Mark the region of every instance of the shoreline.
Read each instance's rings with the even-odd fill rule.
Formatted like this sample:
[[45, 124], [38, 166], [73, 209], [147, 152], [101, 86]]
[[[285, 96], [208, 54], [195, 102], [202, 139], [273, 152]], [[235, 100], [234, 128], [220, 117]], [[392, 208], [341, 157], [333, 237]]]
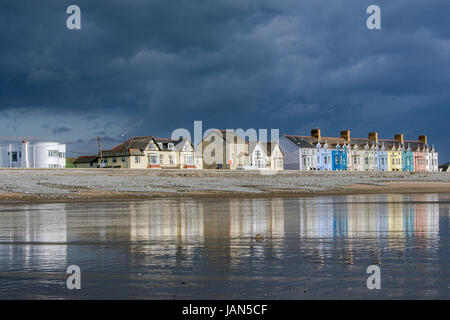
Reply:
[[66, 194], [52, 195], [46, 198], [39, 194], [5, 193], [0, 194], [0, 205], [23, 204], [68, 203], [80, 202], [84, 203], [91, 202], [108, 202], [138, 200], [167, 199], [183, 198], [187, 199], [210, 198], [240, 198], [244, 199], [271, 198], [298, 198], [328, 196], [362, 195], [367, 194], [417, 194], [436, 193], [434, 194], [450, 193], [450, 182], [437, 182], [409, 181], [407, 182], [388, 182], [382, 185], [376, 185], [372, 183], [358, 183], [332, 189], [324, 190], [298, 190], [292, 191], [271, 189], [263, 193], [241, 192], [229, 192], [209, 190], [199, 191], [189, 191], [177, 193], [166, 192], [135, 192], [88, 190], [84, 190], [75, 194], [73, 193]]

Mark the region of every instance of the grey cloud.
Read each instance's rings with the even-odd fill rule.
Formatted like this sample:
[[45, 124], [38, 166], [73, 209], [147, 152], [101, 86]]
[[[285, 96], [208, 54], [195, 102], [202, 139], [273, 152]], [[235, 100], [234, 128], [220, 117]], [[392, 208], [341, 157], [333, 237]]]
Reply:
[[0, 46], [8, 49], [0, 51], [0, 111], [33, 109], [45, 113], [60, 112], [87, 114], [86, 121], [96, 121], [100, 131], [115, 132], [102, 118], [103, 114], [114, 115], [125, 126], [127, 135], [169, 135], [172, 130], [179, 127], [191, 128], [193, 120], [203, 120], [206, 127], [229, 128], [280, 128], [282, 133], [308, 133], [311, 126], [320, 126], [327, 135], [336, 135], [342, 128], [350, 128], [354, 136], [366, 136], [368, 131], [375, 130], [383, 137], [391, 137], [400, 130], [411, 139], [425, 132], [440, 150], [442, 159], [449, 158], [447, 124], [441, 120], [450, 117], [448, 87], [450, 71], [450, 24], [446, 13], [450, 11], [450, 2], [442, 0], [427, 2], [417, 0], [375, 1], [382, 8], [382, 30], [370, 31], [365, 27], [366, 7], [373, 2], [356, 0], [318, 1], [265, 1], [237, 0], [211, 1], [76, 1], [82, 11], [82, 30], [70, 31], [65, 28], [65, 9], [71, 1], [46, 1], [32, 2], [5, 0], [0, 13]]
[[52, 133], [56, 135], [66, 133], [71, 131], [72, 130], [66, 127], [62, 126], [63, 127], [55, 127], [52, 131]]

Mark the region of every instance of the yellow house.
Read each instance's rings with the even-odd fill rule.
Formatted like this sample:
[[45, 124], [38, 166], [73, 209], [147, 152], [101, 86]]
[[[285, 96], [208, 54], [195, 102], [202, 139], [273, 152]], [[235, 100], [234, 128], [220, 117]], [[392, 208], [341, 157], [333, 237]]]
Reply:
[[245, 139], [231, 131], [223, 130], [212, 130], [202, 141], [197, 147], [197, 151], [202, 155], [203, 164], [203, 168], [208, 169], [228, 169], [235, 170], [239, 167], [248, 166], [249, 164], [248, 144], [246, 143]]
[[400, 146], [396, 146], [395, 143], [391, 146], [387, 148], [388, 158], [388, 171], [402, 171], [402, 154], [401, 156], [402, 151]]
[[150, 168], [155, 169], [165, 168], [166, 169], [172, 169], [195, 168], [195, 151], [193, 146], [188, 138], [172, 139], [166, 139], [154, 138], [150, 135], [145, 137], [140, 137], [132, 138], [110, 150], [103, 150], [102, 155], [104, 166], [110, 168], [119, 168], [142, 169]]
[[154, 138], [154, 141], [149, 144], [147, 152], [150, 162], [150, 167], [157, 167], [158, 165], [162, 168], [175, 169], [196, 168], [195, 163], [195, 149], [188, 138], [174, 140], [170, 139]]

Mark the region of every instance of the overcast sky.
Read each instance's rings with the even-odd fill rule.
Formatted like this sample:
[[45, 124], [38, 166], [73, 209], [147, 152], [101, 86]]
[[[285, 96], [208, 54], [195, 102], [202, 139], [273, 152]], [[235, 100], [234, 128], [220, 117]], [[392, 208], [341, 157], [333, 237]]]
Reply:
[[[450, 160], [448, 120], [450, 116], [450, 34], [450, 1], [397, 0], [392, 1], [338, 0], [254, 0], [115, 1], [54, 0], [48, 1], [0, 0], [0, 140], [7, 141], [17, 138], [55, 140], [67, 143], [69, 155], [96, 152], [96, 136], [100, 135], [107, 147], [121, 142], [123, 131], [128, 137], [147, 135], [168, 137], [175, 128], [192, 129], [194, 120], [203, 120], [203, 128], [279, 128], [282, 134], [309, 134], [312, 127], [321, 127], [324, 136], [337, 136], [340, 130], [349, 128], [353, 137], [366, 137], [369, 131], [378, 131], [380, 138], [392, 138], [395, 133], [404, 133], [406, 139], [417, 140], [418, 135], [425, 134], [440, 152], [440, 163]], [[382, 30], [368, 30], [366, 26], [367, 8], [371, 3], [381, 6]], [[71, 3], [81, 7], [81, 30], [68, 30], [66, 26], [66, 9]]]

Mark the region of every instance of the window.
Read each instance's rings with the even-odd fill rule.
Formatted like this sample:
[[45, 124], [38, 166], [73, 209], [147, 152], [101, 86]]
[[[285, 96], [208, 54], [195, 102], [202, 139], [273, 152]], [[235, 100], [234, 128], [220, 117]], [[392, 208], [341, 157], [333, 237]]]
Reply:
[[117, 162], [117, 158], [112, 158], [112, 162], [115, 163]]
[[19, 158], [22, 158], [22, 155], [20, 150], [19, 153]]
[[158, 143], [159, 148], [162, 149], [163, 148], [162, 143]]
[[186, 155], [185, 158], [186, 165], [193, 165], [193, 156], [191, 155]]
[[173, 143], [169, 143], [168, 145], [168, 149], [171, 150], [175, 149], [174, 148], [174, 144]]
[[13, 162], [17, 162], [18, 160], [17, 156], [17, 152], [12, 152], [12, 160]]
[[159, 158], [157, 154], [151, 154], [150, 157], [150, 162], [152, 165], [156, 165], [159, 164], [158, 159]]
[[171, 165], [175, 164], [175, 156], [173, 155], [169, 155], [169, 162]]
[[368, 165], [368, 157], [365, 157], [365, 164]]
[[338, 157], [335, 157], [335, 165], [338, 165]]
[[324, 158], [324, 163], [327, 164], [328, 160], [327, 162], [328, 158], [326, 155]]
[[58, 151], [56, 150], [48, 150], [48, 156], [51, 157], [58, 157]]
[[63, 152], [59, 152], [58, 154], [59, 158], [65, 158], [65, 153]]
[[121, 157], [121, 162], [125, 162], [125, 157]]
[[140, 156], [135, 156], [135, 163], [140, 163], [141, 162], [140, 159], [141, 161]]

